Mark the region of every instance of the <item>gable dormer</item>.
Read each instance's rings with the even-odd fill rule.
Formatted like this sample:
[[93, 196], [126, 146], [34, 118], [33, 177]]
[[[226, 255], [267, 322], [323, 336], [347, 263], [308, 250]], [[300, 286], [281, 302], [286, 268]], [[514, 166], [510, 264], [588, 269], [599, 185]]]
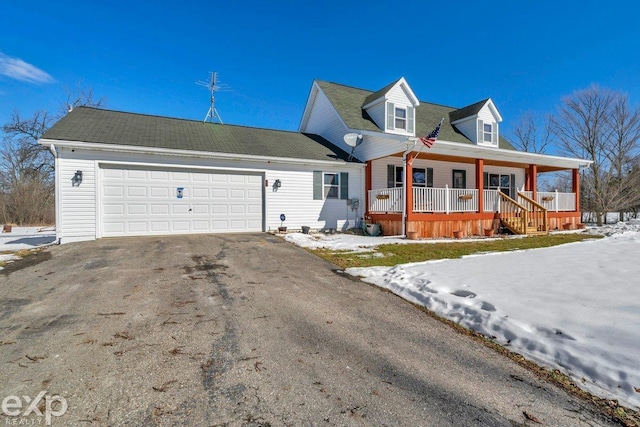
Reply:
[[394, 134], [410, 136], [415, 136], [415, 109], [420, 103], [404, 78], [400, 79], [390, 84], [378, 91], [366, 97], [362, 108], [380, 129], [384, 132]]
[[492, 100], [489, 98], [484, 100], [460, 109], [450, 112], [450, 122], [463, 134], [477, 145], [482, 146], [499, 148], [499, 123], [503, 120]]

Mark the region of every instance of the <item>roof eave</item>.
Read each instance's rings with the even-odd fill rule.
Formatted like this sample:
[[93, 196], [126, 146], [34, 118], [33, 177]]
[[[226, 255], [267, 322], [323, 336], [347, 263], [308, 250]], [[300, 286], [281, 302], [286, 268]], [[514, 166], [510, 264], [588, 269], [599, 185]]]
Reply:
[[350, 164], [360, 164], [356, 162], [349, 162], [342, 160], [323, 160], [269, 156], [201, 151], [192, 150], [170, 149], [154, 147], [124, 145], [116, 144], [94, 143], [75, 141], [47, 139], [42, 138], [38, 142], [40, 145], [47, 146], [55, 145], [57, 147], [111, 152], [147, 154], [213, 159], [236, 160], [252, 162], [275, 162], [289, 164], [318, 164], [323, 165]]

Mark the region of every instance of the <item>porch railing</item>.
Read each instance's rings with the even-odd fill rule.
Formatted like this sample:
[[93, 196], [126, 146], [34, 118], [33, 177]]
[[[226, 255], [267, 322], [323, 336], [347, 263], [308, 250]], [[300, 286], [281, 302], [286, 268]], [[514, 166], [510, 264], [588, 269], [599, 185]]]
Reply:
[[532, 232], [542, 232], [546, 233], [548, 230], [548, 217], [546, 208], [523, 193], [518, 193], [518, 203], [526, 209], [527, 220], [525, 224], [526, 228], [525, 231], [528, 235]]
[[[536, 202], [543, 206], [547, 210], [552, 212], [569, 211], [576, 211], [576, 193], [566, 193], [556, 191], [552, 192], [536, 192]], [[520, 192], [530, 198], [532, 198], [532, 192], [529, 191]]]
[[474, 189], [451, 189], [447, 187], [443, 188], [435, 188], [413, 187], [413, 212], [442, 212], [446, 213], [455, 212], [474, 212], [478, 210], [478, 190]]
[[396, 187], [394, 188], [390, 188], [375, 190], [369, 190], [369, 211], [374, 212], [386, 212], [393, 213], [402, 212], [403, 208], [403, 187]]
[[[433, 188], [413, 187], [413, 212], [428, 213], [478, 212], [478, 189]], [[369, 211], [381, 213], [397, 213], [402, 212], [403, 204], [403, 187], [397, 187], [373, 190], [369, 190]], [[535, 202], [551, 212], [566, 211], [576, 211], [575, 193], [563, 193], [557, 192], [538, 192]], [[503, 212], [504, 208], [498, 190], [482, 190], [484, 212]], [[521, 194], [531, 199], [532, 192], [521, 192]], [[517, 197], [517, 203], [522, 203], [521, 197]]]

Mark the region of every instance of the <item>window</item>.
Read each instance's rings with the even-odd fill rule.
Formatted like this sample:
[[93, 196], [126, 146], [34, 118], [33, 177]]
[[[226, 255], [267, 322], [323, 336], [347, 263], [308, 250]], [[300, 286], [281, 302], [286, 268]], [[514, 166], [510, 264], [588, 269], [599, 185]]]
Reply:
[[410, 106], [406, 107], [407, 108], [396, 107], [394, 103], [388, 102], [387, 105], [387, 130], [403, 130], [410, 133], [414, 133], [414, 108]]
[[398, 129], [406, 129], [406, 120], [407, 112], [405, 109], [399, 108], [395, 108], [395, 128]]
[[478, 143], [498, 145], [498, 124], [494, 122], [486, 123], [481, 120], [478, 120], [478, 134], [477, 141]]
[[325, 173], [323, 179], [323, 192], [325, 200], [330, 198], [337, 199], [339, 196], [339, 175], [334, 173]]
[[[415, 187], [433, 187], [433, 168], [412, 168], [412, 185]], [[388, 177], [387, 181], [388, 188], [398, 187], [402, 187], [404, 182], [404, 168], [401, 166], [388, 165]]]
[[484, 189], [495, 189], [499, 190], [503, 193], [512, 198], [516, 194], [515, 187], [515, 174], [497, 174], [484, 172]]
[[492, 142], [492, 125], [490, 124], [486, 124], [485, 122], [484, 127], [484, 138], [483, 138], [485, 142]]
[[452, 173], [452, 178], [453, 188], [460, 189], [462, 189], [466, 188], [466, 171], [464, 170], [453, 170]]
[[334, 199], [349, 199], [349, 188], [348, 184], [349, 180], [349, 174], [345, 172], [336, 173], [338, 172], [325, 173], [321, 171], [313, 171], [313, 200]]

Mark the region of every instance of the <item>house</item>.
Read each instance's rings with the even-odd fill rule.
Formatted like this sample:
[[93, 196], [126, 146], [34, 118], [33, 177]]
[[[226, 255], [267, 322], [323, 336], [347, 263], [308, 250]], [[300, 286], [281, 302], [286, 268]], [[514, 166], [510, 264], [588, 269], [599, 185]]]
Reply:
[[[456, 230], [472, 236], [502, 224], [517, 233], [534, 234], [579, 223], [579, 170], [588, 161], [516, 151], [498, 132], [502, 117], [491, 98], [459, 109], [421, 102], [403, 77], [375, 92], [317, 80], [312, 83], [298, 133], [81, 107], [70, 112], [45, 133], [39, 143], [50, 148], [55, 157], [56, 218], [58, 238], [63, 243], [114, 236], [271, 231], [283, 225], [293, 229], [344, 229], [360, 226], [364, 219], [380, 225], [385, 235], [404, 235], [411, 231], [423, 237], [450, 237]], [[572, 171], [572, 193], [537, 192], [537, 174], [564, 170]], [[438, 141], [428, 149], [418, 139], [428, 134], [443, 119]]]
[[356, 226], [363, 213], [359, 201], [364, 199], [365, 164], [349, 158], [349, 154], [320, 136], [302, 133], [217, 124], [82, 107], [70, 112], [45, 133], [39, 143], [49, 147], [55, 156], [55, 179], [57, 238], [63, 243], [107, 237], [198, 233], [259, 232], [277, 229], [280, 225], [299, 230], [303, 225], [315, 229], [344, 229]]
[[[406, 80], [402, 78], [377, 91], [369, 91], [323, 81], [314, 81], [306, 105], [299, 130], [325, 138], [366, 164], [365, 201], [367, 220], [380, 224], [385, 235], [404, 235], [411, 231], [422, 237], [451, 237], [455, 231], [467, 235], [481, 235], [485, 229], [494, 230], [502, 224], [515, 233], [530, 234], [546, 234], [549, 229], [575, 227], [580, 223], [579, 198], [579, 169], [590, 164], [587, 160], [528, 153], [515, 150], [500, 134], [501, 115], [491, 98], [460, 108], [455, 108], [419, 101]], [[573, 192], [567, 193], [537, 191], [538, 174], [555, 171], [571, 171]], [[442, 121], [438, 141], [429, 149], [417, 138], [426, 136]], [[343, 139], [343, 135], [357, 133], [361, 142], [353, 149]]]

